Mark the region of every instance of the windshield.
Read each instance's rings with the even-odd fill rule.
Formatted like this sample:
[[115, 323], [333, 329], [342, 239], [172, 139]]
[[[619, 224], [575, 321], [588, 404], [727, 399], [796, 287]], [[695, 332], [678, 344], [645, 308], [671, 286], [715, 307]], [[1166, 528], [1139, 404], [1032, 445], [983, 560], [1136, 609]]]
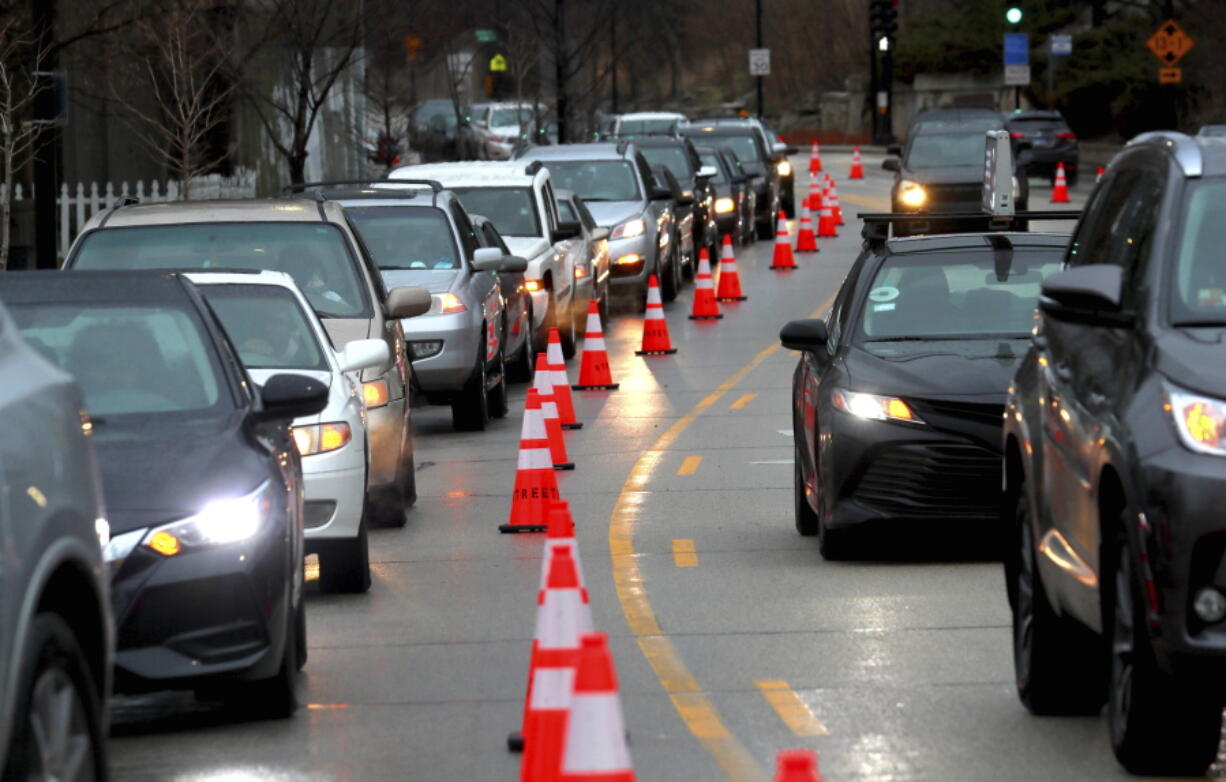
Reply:
[[140, 305], [96, 304], [77, 302], [70, 304], [12, 304], [11, 310], [24, 339], [50, 361], [73, 376], [81, 387], [88, 412], [96, 417], [194, 412], [231, 407], [222, 387], [221, 374], [196, 314], [174, 304]]
[[630, 201], [639, 200], [641, 196], [633, 166], [625, 160], [592, 160], [588, 161], [548, 161], [547, 165], [556, 188], [574, 191], [587, 201]]
[[908, 149], [904, 167], [911, 170], [963, 166], [983, 167], [986, 143], [984, 134], [960, 133], [962, 134], [935, 134], [914, 136]]
[[647, 147], [640, 150], [651, 166], [663, 165], [681, 182], [685, 182], [693, 178], [694, 172], [691, 168], [691, 162], [684, 149], [677, 147]]
[[729, 147], [735, 154], [745, 168], [761, 172], [761, 159], [755, 139], [749, 136], [719, 136], [717, 145]]
[[470, 188], [456, 187], [452, 189], [460, 199], [468, 213], [484, 216], [494, 223], [502, 236], [535, 237], [542, 235], [532, 190], [528, 188]]
[[894, 256], [881, 265], [869, 289], [863, 312], [861, 331], [864, 343], [922, 339], [978, 339], [1027, 337], [1033, 325], [1033, 314], [1042, 280], [1061, 269], [1060, 251], [1051, 249], [1044, 251], [1016, 250], [1003, 275], [998, 275], [993, 253], [989, 251]]
[[727, 181], [722, 168], [719, 163], [717, 155], [713, 153], [699, 153], [700, 160], [703, 167], [711, 167], [715, 169], [717, 173], [709, 181], [717, 184], [724, 183]]
[[665, 119], [648, 119], [622, 120], [618, 127], [618, 135], [664, 133], [670, 132], [678, 122], [678, 119], [667, 118]]
[[1212, 178], [1189, 182], [1178, 241], [1178, 253], [1175, 265], [1173, 289], [1171, 295], [1171, 321], [1177, 325], [1218, 324], [1226, 323], [1226, 200], [1226, 179]]
[[533, 111], [528, 107], [512, 107], [510, 108], [495, 108], [491, 112], [489, 123], [490, 127], [507, 126], [515, 126], [528, 122], [532, 117]]
[[86, 236], [69, 264], [75, 269], [169, 269], [190, 271], [235, 269], [284, 271], [291, 276], [321, 317], [351, 318], [371, 316], [366, 288], [343, 233], [333, 224], [289, 222], [275, 223], [242, 222], [238, 223], [203, 223], [112, 228], [93, 231]]
[[292, 292], [282, 287], [265, 285], [206, 284], [199, 288], [225, 330], [245, 366], [254, 369], [308, 369], [325, 371], [329, 369], [313, 328]]
[[345, 207], [345, 213], [374, 258], [381, 271], [409, 269], [452, 270], [459, 268], [459, 254], [450, 225], [442, 211], [431, 207], [369, 206], [365, 207]]

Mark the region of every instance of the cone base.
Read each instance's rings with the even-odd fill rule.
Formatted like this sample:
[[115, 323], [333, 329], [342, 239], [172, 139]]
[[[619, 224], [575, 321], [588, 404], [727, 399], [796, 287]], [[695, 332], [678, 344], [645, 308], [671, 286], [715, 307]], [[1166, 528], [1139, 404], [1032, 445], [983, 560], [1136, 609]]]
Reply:
[[641, 356], [662, 355], [668, 355], [677, 353], [677, 348], [669, 348], [671, 349], [653, 350], [643, 350], [635, 351], [635, 355]]
[[[796, 253], [802, 253], [807, 254], [816, 253], [820, 252], [820, 249], [815, 248], [813, 249], [797, 249], [793, 251]], [[774, 266], [770, 268], [775, 268]]]
[[575, 469], [575, 464], [572, 462], [564, 462], [566, 463], [553, 464], [553, 469], [557, 471], [567, 471]]
[[525, 740], [523, 734], [519, 732], [513, 732], [507, 736], [507, 747], [509, 752], [522, 752], [525, 745]]
[[583, 422], [576, 422], [572, 423], [561, 424], [561, 428], [567, 430], [578, 430], [583, 428]]
[[597, 385], [573, 385], [570, 387], [574, 390], [584, 391], [589, 390], [619, 390], [619, 383], [611, 383], [613, 384]]
[[694, 315], [692, 314], [687, 317], [692, 320], [710, 320], [721, 319], [724, 317], [723, 314], [700, 315]]
[[792, 271], [797, 269], [798, 267], [794, 265], [790, 266], [775, 266], [771, 265], [773, 266], [767, 267], [771, 270], [780, 271]]
[[519, 525], [503, 524], [498, 527], [500, 533], [542, 533], [547, 531], [547, 525]]
[[717, 297], [717, 301], [722, 302], [727, 302], [744, 301], [749, 298], [746, 296], [727, 296], [723, 297]]

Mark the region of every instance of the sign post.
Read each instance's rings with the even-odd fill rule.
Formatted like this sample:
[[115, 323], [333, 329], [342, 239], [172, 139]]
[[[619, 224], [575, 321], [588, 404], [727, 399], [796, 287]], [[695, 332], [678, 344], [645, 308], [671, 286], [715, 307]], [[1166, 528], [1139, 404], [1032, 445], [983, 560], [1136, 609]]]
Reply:
[[1054, 73], [1057, 67], [1058, 57], [1072, 55], [1072, 36], [1065, 34], [1054, 34], [1049, 36], [1049, 57], [1047, 69], [1047, 92], [1049, 103], [1054, 89]]
[[1005, 33], [1004, 38], [1004, 80], [1005, 86], [1015, 86], [1015, 108], [1020, 109], [1020, 87], [1029, 84], [1031, 79], [1029, 59], [1029, 38], [1027, 33]]

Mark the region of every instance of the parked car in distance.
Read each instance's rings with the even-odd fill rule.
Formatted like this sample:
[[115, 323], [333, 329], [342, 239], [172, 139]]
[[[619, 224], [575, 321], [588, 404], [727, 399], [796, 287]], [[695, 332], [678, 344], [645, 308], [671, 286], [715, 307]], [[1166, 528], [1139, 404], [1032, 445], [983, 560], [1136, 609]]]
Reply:
[[291, 432], [303, 462], [305, 552], [319, 554], [320, 588], [326, 592], [365, 593], [371, 585], [365, 500], [369, 454], [365, 409], [358, 373], [365, 369], [385, 367], [392, 362], [385, 342], [375, 339], [350, 341], [341, 352], [334, 350], [320, 321], [291, 278], [283, 272], [264, 271], [235, 273], [191, 273], [185, 276], [197, 287], [222, 324], [251, 379], [261, 387], [278, 373], [289, 372], [308, 376], [327, 385], [328, 405], [318, 414], [294, 419]]
[[505, 262], [497, 273], [499, 286], [503, 299], [503, 323], [502, 328], [508, 380], [523, 382], [534, 379], [536, 344], [532, 322], [532, 299], [528, 290], [526, 277], [527, 261], [514, 255], [492, 221], [482, 215], [472, 215], [472, 221], [482, 248], [497, 248], [510, 259], [515, 258], [523, 262], [522, 270], [515, 262]]
[[295, 418], [317, 414], [327, 403], [327, 388], [321, 381], [299, 374], [276, 374], [260, 388], [248, 377], [224, 332], [198, 292], [185, 277], [171, 272], [32, 272], [7, 278], [0, 291], [20, 330], [49, 359], [80, 382], [98, 456], [111, 533], [105, 555], [112, 572], [111, 597], [117, 632], [114, 687], [121, 693], [187, 688], [226, 700], [249, 714], [284, 717], [296, 710], [296, 674], [306, 661], [306, 626], [303, 587], [303, 485], [300, 459], [288, 425]]
[[696, 150], [704, 167], [713, 167], [717, 173], [709, 180], [713, 189], [714, 199], [712, 209], [716, 223], [717, 232], [720, 236], [731, 235], [734, 243], [743, 245], [754, 241], [756, 236], [754, 229], [755, 203], [756, 195], [750, 182], [749, 176], [740, 165], [733, 152], [725, 147], [709, 146], [697, 146]]
[[620, 138], [635, 138], [651, 135], [668, 135], [675, 134], [679, 125], [687, 121], [686, 115], [675, 112], [635, 112], [623, 114], [606, 116], [600, 123], [596, 140], [606, 140]]
[[546, 111], [544, 107], [522, 102], [492, 102], [473, 105], [470, 115], [471, 131], [475, 146], [475, 157], [482, 160], [508, 160], [519, 143], [534, 143], [539, 119]]
[[455, 104], [450, 99], [434, 99], [421, 102], [412, 111], [412, 120], [410, 124], [410, 145], [412, 150], [417, 152], [423, 162], [454, 160], [460, 157], [462, 152], [458, 147], [460, 119], [457, 115]]
[[371, 452], [367, 500], [376, 520], [383, 525], [404, 526], [406, 510], [417, 500], [409, 398], [411, 373], [401, 321], [426, 312], [430, 306], [429, 292], [419, 287], [386, 288], [374, 262], [358, 242], [340, 205], [330, 202], [278, 199], [238, 199], [123, 205], [93, 215], [68, 251], [65, 269], [174, 269], [186, 271], [268, 269], [288, 272], [322, 320], [334, 346], [340, 349], [355, 339], [380, 338], [387, 344], [394, 363], [384, 370], [366, 369], [361, 374]]
[[92, 429], [78, 384], [23, 339], [15, 322], [0, 303], [0, 428], [0, 498], [0, 549], [5, 552], [0, 572], [0, 777], [6, 780], [103, 779], [107, 774], [107, 703], [111, 690], [114, 636], [107, 572], [102, 553], [110, 535], [90, 433]]
[[1012, 113], [1006, 117], [1005, 126], [1014, 142], [1025, 141], [1029, 143], [1027, 175], [1039, 175], [1054, 180], [1058, 163], [1063, 163], [1068, 186], [1076, 186], [1079, 175], [1079, 152], [1077, 136], [1071, 129], [1060, 112], [1033, 110]]

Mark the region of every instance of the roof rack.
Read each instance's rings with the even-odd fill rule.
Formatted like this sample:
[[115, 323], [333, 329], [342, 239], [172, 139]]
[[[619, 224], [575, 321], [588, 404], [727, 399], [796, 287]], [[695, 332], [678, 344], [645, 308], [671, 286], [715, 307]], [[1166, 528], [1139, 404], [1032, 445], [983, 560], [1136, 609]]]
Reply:
[[629, 146], [630, 142], [628, 139], [619, 139], [617, 144], [616, 149], [617, 154], [621, 155], [625, 154]]
[[[896, 223], [929, 220], [943, 221], [948, 220], [983, 220], [989, 224], [989, 231], [1003, 231], [1015, 229], [1020, 222], [1031, 220], [1078, 220], [1082, 214], [1080, 210], [1049, 210], [1047, 211], [1020, 211], [1008, 216], [993, 216], [984, 212], [966, 212], [930, 213], [926, 212], [904, 213], [858, 213], [856, 216], [863, 221], [862, 236], [870, 245], [881, 246], [889, 237], [890, 225]], [[996, 248], [997, 244], [990, 237], [990, 241]]]
[[437, 180], [421, 179], [383, 179], [374, 179], [338, 180], [310, 182], [286, 185], [278, 192], [278, 196], [285, 196], [310, 190], [316, 190], [328, 188], [380, 185], [410, 185], [427, 186], [436, 194], [443, 190], [443, 186]]

